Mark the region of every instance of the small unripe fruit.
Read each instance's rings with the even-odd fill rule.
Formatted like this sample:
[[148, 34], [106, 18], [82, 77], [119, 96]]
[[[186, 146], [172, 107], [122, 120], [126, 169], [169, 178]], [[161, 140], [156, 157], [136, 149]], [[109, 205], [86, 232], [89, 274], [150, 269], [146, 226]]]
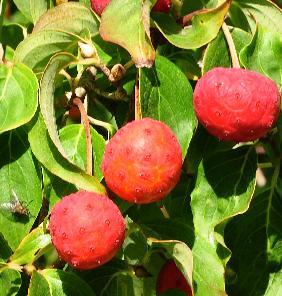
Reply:
[[83, 270], [95, 268], [107, 262], [113, 258], [123, 243], [125, 235], [125, 221], [118, 207], [107, 196], [101, 195], [92, 192], [80, 191], [66, 196], [56, 204], [52, 210], [49, 227], [53, 243], [57, 251], [61, 258], [75, 268]]
[[81, 120], [81, 115], [78, 107], [76, 106], [71, 106], [69, 110], [69, 118], [74, 121], [76, 122]]
[[[91, 0], [91, 6], [94, 11], [95, 11], [100, 17], [103, 11], [106, 7], [109, 4], [110, 0]], [[154, 11], [163, 12], [168, 13], [170, 9], [171, 4], [171, 0], [158, 0], [153, 8]]]
[[158, 276], [157, 281], [157, 288], [156, 286], [157, 295], [159, 295], [163, 293], [172, 289], [182, 291], [188, 296], [192, 296], [192, 291], [187, 281], [182, 273], [178, 268], [173, 260], [168, 260], [162, 268]]
[[160, 200], [166, 196], [174, 187], [178, 181], [180, 176], [182, 164], [182, 157], [180, 144], [170, 128], [162, 122], [148, 118], [131, 122], [120, 129], [111, 139], [107, 144], [102, 163], [102, 170], [108, 187], [120, 197], [130, 202], [140, 203], [148, 203]]
[[280, 109], [280, 94], [277, 86], [272, 80], [256, 72], [248, 70], [235, 68], [214, 68], [203, 75], [199, 80], [196, 85], [194, 93], [194, 106], [197, 117], [210, 133], [221, 140], [239, 142], [245, 142], [255, 140], [266, 135], [269, 130], [274, 126], [278, 118]]

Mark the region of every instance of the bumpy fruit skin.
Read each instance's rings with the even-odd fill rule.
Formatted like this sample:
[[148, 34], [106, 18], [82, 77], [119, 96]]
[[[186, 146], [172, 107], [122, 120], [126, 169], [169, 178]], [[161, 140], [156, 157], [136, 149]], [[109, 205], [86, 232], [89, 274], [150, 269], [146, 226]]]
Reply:
[[[107, 5], [109, 4], [110, 0], [91, 0], [91, 6], [94, 11], [100, 16]], [[158, 0], [153, 9], [154, 11], [159, 12], [163, 12], [168, 13], [170, 9], [171, 4], [171, 0]]]
[[124, 219], [118, 207], [108, 197], [91, 192], [84, 191], [80, 191], [66, 196], [55, 205], [51, 213], [49, 228], [53, 243], [61, 258], [75, 268], [83, 270], [95, 268], [105, 263], [114, 257], [122, 244], [125, 236], [125, 224]]
[[255, 140], [266, 135], [269, 130], [274, 126], [278, 118], [280, 109], [280, 96], [278, 88], [272, 80], [256, 72], [244, 69], [230, 68], [214, 68], [203, 75], [199, 80], [196, 85], [194, 93], [194, 107], [197, 117], [210, 133], [217, 137], [221, 140], [239, 142], [245, 142]]
[[128, 201], [142, 204], [157, 201], [165, 197], [174, 187], [178, 181], [181, 173], [182, 159], [181, 148], [176, 137], [168, 126], [159, 121], [148, 118], [131, 122], [126, 125], [115, 134], [107, 144], [102, 163], [102, 170], [108, 187], [120, 197]]
[[178, 268], [173, 260], [168, 260], [162, 268], [158, 276], [157, 281], [157, 285], [156, 290], [158, 295], [172, 289], [182, 291], [188, 296], [192, 296], [192, 291], [187, 281], [182, 273]]

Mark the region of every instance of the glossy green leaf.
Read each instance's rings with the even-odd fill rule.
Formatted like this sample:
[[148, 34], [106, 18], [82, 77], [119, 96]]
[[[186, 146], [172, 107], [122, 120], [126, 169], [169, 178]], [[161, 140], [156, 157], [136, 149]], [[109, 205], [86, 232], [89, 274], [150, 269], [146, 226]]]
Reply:
[[[231, 59], [229, 49], [226, 40], [222, 31], [220, 31], [217, 37], [208, 45], [204, 55], [203, 62], [203, 67], [202, 71], [204, 73], [211, 69], [215, 67], [227, 67], [227, 68], [231, 67]], [[244, 47], [250, 42], [251, 38], [251, 34], [248, 33], [240, 29], [234, 28], [231, 33], [235, 46], [238, 55], [243, 47]]]
[[1, 111], [0, 116], [0, 133], [16, 128], [30, 121], [37, 109], [37, 99], [38, 83], [36, 78], [32, 71], [29, 68], [22, 64], [9, 65], [1, 64], [0, 67], [0, 107]]
[[72, 62], [76, 62], [77, 61], [76, 57], [68, 53], [64, 52], [55, 55], [50, 61], [46, 67], [41, 79], [40, 88], [40, 92], [39, 101], [42, 115], [49, 133], [50, 137], [60, 153], [65, 157], [67, 157], [59, 138], [56, 121], [55, 114], [54, 100], [55, 100], [54, 96], [56, 84], [56, 79], [58, 78], [60, 70], [66, 67]]
[[61, 51], [73, 52], [77, 47], [77, 42], [98, 35], [98, 22], [94, 14], [86, 7], [79, 3], [69, 2], [58, 6], [53, 9], [47, 11], [40, 19], [36, 25], [33, 32], [24, 40], [18, 46], [15, 53], [15, 61], [23, 62], [37, 73], [41, 73], [52, 55]]
[[[83, 125], [79, 124], [73, 124], [67, 126], [60, 130], [60, 139], [62, 143], [63, 148], [66, 153], [67, 157], [74, 163], [83, 170], [86, 170], [86, 143], [85, 130]], [[92, 143], [93, 149], [93, 160], [94, 176], [96, 176], [98, 180], [102, 181], [103, 175], [101, 170], [101, 166], [102, 158], [104, 153], [105, 145], [105, 140], [95, 129], [91, 128]]]
[[282, 34], [282, 25], [281, 27], [282, 19], [282, 10], [275, 4], [269, 0], [234, 0], [232, 5], [237, 5], [248, 17], [255, 18], [256, 22], [264, 26], [271, 28], [272, 30], [280, 33], [280, 37]]
[[40, 16], [48, 9], [47, 2], [46, 0], [14, 0], [14, 2], [18, 8], [25, 16], [30, 22], [35, 23], [36, 23]]
[[158, 55], [153, 69], [144, 69], [140, 70], [140, 100], [142, 115], [144, 117], [150, 117], [165, 122], [175, 133], [181, 145], [183, 158], [185, 157], [189, 143], [193, 135], [194, 129], [197, 123], [193, 110], [192, 101], [193, 91], [186, 77], [180, 69], [167, 59]]
[[101, 19], [100, 32], [101, 36], [104, 40], [118, 44], [127, 50], [130, 54], [137, 67], [151, 67], [155, 58], [155, 52], [151, 43], [149, 30], [150, 18], [150, 7], [151, 3], [150, 0], [112, 0], [103, 13]]
[[51, 288], [50, 287], [48, 282], [44, 277], [42, 274], [37, 271], [33, 271], [30, 282], [29, 289], [29, 296], [52, 296]]
[[2, 271], [0, 271], [0, 295], [7, 296], [16, 296], [20, 288], [22, 283], [21, 278], [20, 272], [12, 269], [5, 269]]
[[195, 242], [193, 247], [194, 269], [194, 280], [197, 286], [197, 291], [196, 295], [217, 295], [225, 292], [224, 266], [229, 253], [219, 235], [214, 231], [215, 227], [229, 218], [244, 212], [248, 209], [255, 188], [256, 162], [256, 155], [252, 147], [247, 146], [235, 149], [210, 153], [204, 158], [199, 167], [197, 180], [195, 188], [192, 194], [191, 204], [193, 215], [195, 231]]
[[22, 240], [20, 244], [11, 257], [10, 260], [11, 261], [20, 265], [28, 264], [32, 264], [34, 261], [39, 250], [45, 247], [51, 243], [51, 238], [49, 234], [45, 234], [42, 228], [40, 227], [39, 227], [35, 229], [30, 233]]
[[48, 10], [39, 20], [36, 24], [34, 28], [33, 32], [36, 32], [44, 30], [49, 30], [62, 31], [78, 35], [85, 34], [86, 32], [90, 34], [90, 36], [94, 36], [98, 34], [98, 29], [99, 23], [97, 19], [90, 9], [84, 5], [80, 3], [72, 2], [67, 2]]
[[275, 189], [276, 184], [279, 171], [279, 165], [275, 170], [265, 171], [265, 175], [269, 176], [269, 181], [266, 186], [258, 189], [247, 213], [241, 216], [235, 217], [227, 226], [225, 231], [227, 244], [232, 251], [232, 255], [229, 266], [233, 273], [235, 274], [236, 280], [233, 284], [228, 287], [230, 291], [228, 295], [274, 295], [278, 295], [281, 291], [282, 238], [282, 231], [281, 227], [282, 215], [282, 209], [281, 196]]
[[0, 137], [0, 185], [0, 231], [10, 248], [15, 251], [21, 240], [27, 235], [36, 219], [42, 204], [41, 177], [37, 165], [37, 163], [32, 154], [27, 139], [27, 134], [24, 128], [17, 128], [16, 130], [2, 134]]
[[261, 73], [267, 76], [275, 81], [280, 88], [282, 87], [282, 63], [278, 62], [282, 60], [282, 36], [277, 33], [269, 28], [263, 27], [258, 24], [257, 29], [250, 44], [243, 49], [240, 54], [240, 59], [244, 67], [248, 69], [256, 71]]
[[56, 269], [45, 269], [40, 272], [41, 277], [43, 277], [45, 281], [47, 281], [49, 288], [50, 295], [73, 296], [94, 296], [95, 294], [88, 284], [75, 274]]
[[35, 117], [32, 125], [29, 132], [29, 140], [31, 147], [33, 153], [36, 157], [50, 172], [64, 180], [77, 186], [78, 188], [86, 190], [93, 191], [98, 193], [105, 194], [105, 188], [99, 182], [95, 177], [88, 175], [82, 170], [73, 164], [65, 158], [60, 154], [48, 135], [48, 131], [44, 122], [42, 115], [38, 113]]
[[214, 9], [200, 11], [193, 16], [191, 26], [187, 26], [183, 28], [175, 22], [175, 21], [172, 17], [165, 14], [159, 13], [154, 14], [153, 17], [155, 24], [160, 31], [169, 42], [178, 47], [186, 49], [191, 49], [198, 48], [208, 43], [216, 37], [219, 31], [230, 6], [230, 0], [227, 0], [226, 2]]
[[193, 260], [192, 252], [191, 250], [187, 245], [180, 241], [169, 240], [165, 241], [158, 240], [152, 239], [149, 238], [148, 242], [154, 247], [158, 246], [165, 249], [169, 258], [173, 258], [176, 264], [179, 268], [185, 277], [190, 286], [191, 288], [192, 286]]

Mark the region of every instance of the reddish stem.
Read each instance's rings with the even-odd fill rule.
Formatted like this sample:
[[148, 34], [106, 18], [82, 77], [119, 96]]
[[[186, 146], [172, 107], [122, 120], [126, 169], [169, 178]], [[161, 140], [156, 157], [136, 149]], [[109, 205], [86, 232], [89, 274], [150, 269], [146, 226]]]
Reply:
[[135, 88], [134, 98], [135, 104], [135, 120], [140, 120], [142, 118], [140, 102], [139, 94], [139, 90], [138, 79], [136, 79]]
[[87, 113], [81, 100], [82, 99], [76, 98], [73, 99], [73, 104], [77, 106], [78, 107], [81, 114], [81, 118], [83, 123], [86, 134], [86, 145], [87, 165], [87, 174], [92, 175], [93, 168], [92, 165], [92, 146], [91, 133], [90, 126]]

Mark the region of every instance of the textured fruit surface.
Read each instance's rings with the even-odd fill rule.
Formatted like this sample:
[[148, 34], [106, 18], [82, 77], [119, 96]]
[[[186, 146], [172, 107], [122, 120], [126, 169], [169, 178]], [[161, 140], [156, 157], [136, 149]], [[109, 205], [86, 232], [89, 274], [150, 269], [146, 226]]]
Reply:
[[170, 9], [171, 4], [171, 0], [158, 0], [153, 8], [153, 11], [160, 12], [168, 13]]
[[168, 260], [162, 268], [158, 276], [157, 281], [157, 285], [156, 290], [158, 295], [172, 289], [181, 291], [185, 292], [187, 296], [192, 296], [192, 292], [190, 287], [187, 281], [182, 273], [178, 268], [173, 260]]
[[147, 118], [141, 120], [130, 122], [118, 131], [111, 139], [107, 145], [102, 163], [102, 168], [106, 183], [110, 189], [122, 198], [131, 202], [140, 203], [148, 203], [162, 199], [171, 191], [178, 181], [180, 177], [182, 162], [181, 148], [176, 137], [168, 126], [159, 121]]
[[124, 219], [118, 207], [108, 197], [91, 192], [84, 191], [80, 191], [66, 196], [56, 204], [52, 210], [49, 227], [53, 243], [62, 259], [67, 262], [75, 268], [80, 269], [91, 269], [103, 264], [113, 258], [124, 241], [125, 231], [125, 224]]
[[222, 140], [239, 142], [243, 142], [255, 140], [265, 135], [274, 126], [279, 114], [280, 108], [280, 96], [278, 88], [272, 80], [256, 72], [244, 69], [230, 68], [214, 68], [203, 75], [197, 83], [194, 92], [194, 106], [197, 117], [210, 133]]
[[[99, 15], [101, 15], [106, 6], [109, 4], [110, 0], [91, 0], [91, 6], [94, 11]], [[158, 0], [153, 9], [155, 11], [168, 13], [170, 9], [171, 4], [171, 0]]]
[[101, 15], [106, 6], [109, 4], [110, 0], [91, 0], [91, 6], [94, 11], [99, 15]]

